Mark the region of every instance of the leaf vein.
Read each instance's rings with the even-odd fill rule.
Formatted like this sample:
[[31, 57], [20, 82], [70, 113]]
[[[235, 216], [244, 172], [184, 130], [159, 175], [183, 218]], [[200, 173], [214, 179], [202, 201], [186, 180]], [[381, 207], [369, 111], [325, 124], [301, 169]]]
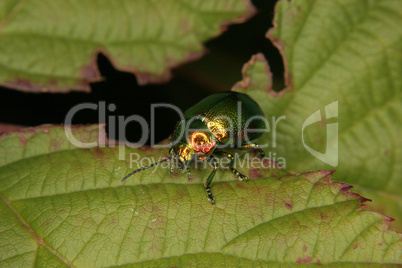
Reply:
[[6, 205], [8, 207], [13, 211], [18, 219], [21, 223], [31, 234], [36, 241], [38, 245], [42, 245], [43, 246], [47, 249], [54, 255], [64, 262], [64, 263], [70, 267], [73, 267], [72, 263], [70, 262], [59, 254], [56, 250], [51, 247], [38, 235], [36, 233], [29, 225], [21, 215], [12, 205], [10, 201], [6, 199], [3, 195], [0, 194], [0, 197], [2, 200]]
[[[375, 221], [367, 226], [357, 234], [353, 240], [352, 239], [348, 246], [346, 246], [342, 253], [339, 257], [340, 260], [347, 252], [347, 251], [351, 249], [355, 241], [360, 237], [361, 237], [362, 233], [363, 233], [368, 230], [381, 220], [382, 219], [379, 219]], [[371, 258], [373, 256], [372, 254]]]

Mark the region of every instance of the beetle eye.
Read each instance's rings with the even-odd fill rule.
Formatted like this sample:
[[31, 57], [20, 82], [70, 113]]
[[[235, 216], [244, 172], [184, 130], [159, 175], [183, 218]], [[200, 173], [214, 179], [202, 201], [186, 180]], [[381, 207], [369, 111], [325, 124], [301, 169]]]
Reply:
[[191, 135], [191, 142], [196, 145], [202, 145], [208, 142], [208, 138], [206, 134], [205, 136], [205, 133], [196, 132]]
[[190, 137], [191, 141], [191, 143], [195, 146], [200, 146], [204, 145], [204, 144], [209, 142], [209, 139], [205, 133], [195, 132], [197, 133], [192, 133]]

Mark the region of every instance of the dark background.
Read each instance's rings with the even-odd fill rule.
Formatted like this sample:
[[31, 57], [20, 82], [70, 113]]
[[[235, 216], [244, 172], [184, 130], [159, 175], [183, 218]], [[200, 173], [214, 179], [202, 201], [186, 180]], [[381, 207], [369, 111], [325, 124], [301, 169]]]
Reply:
[[[138, 115], [144, 117], [146, 121], [150, 123], [150, 104], [155, 103], [169, 103], [177, 106], [183, 111], [195, 104], [208, 95], [218, 92], [229, 90], [234, 84], [242, 79], [241, 72], [243, 64], [247, 62], [254, 53], [262, 52], [268, 60], [273, 74], [274, 89], [283, 89], [283, 63], [278, 51], [265, 36], [272, 23], [275, 1], [259, 0], [254, 0], [253, 3], [258, 10], [257, 14], [244, 23], [231, 25], [228, 29], [216, 38], [210, 40], [204, 44], [208, 53], [198, 60], [184, 64], [172, 70], [173, 78], [167, 84], [138, 86], [135, 74], [117, 71], [105, 56], [99, 53], [97, 61], [99, 70], [105, 80], [91, 84], [91, 93], [74, 92], [65, 94], [43, 93], [27, 93], [0, 87], [0, 123], [27, 126], [37, 126], [43, 124], [63, 124], [66, 115], [71, 108], [80, 103], [89, 102], [97, 104], [101, 101], [105, 101], [107, 105], [113, 103], [117, 107], [115, 111], [107, 113], [107, 117]], [[173, 131], [179, 116], [173, 110], [162, 108], [155, 111], [155, 141], [157, 142], [167, 138]], [[100, 123], [98, 117], [98, 111], [86, 109], [79, 112], [73, 117], [73, 124], [83, 124]], [[127, 125], [126, 134], [128, 141], [135, 142], [141, 138], [142, 131], [138, 123], [132, 122]], [[112, 133], [108, 133], [109, 138], [115, 138]]]

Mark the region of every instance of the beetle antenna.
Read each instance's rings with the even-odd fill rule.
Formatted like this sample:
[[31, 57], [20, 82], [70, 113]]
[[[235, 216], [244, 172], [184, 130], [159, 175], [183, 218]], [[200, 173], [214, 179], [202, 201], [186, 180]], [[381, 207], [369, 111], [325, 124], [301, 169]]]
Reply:
[[122, 178], [121, 182], [123, 182], [131, 176], [137, 173], [138, 172], [148, 169], [163, 162], [165, 162], [171, 159], [171, 157], [167, 157], [169, 158], [164, 159], [149, 165], [138, 169], [128, 174], [124, 177]]

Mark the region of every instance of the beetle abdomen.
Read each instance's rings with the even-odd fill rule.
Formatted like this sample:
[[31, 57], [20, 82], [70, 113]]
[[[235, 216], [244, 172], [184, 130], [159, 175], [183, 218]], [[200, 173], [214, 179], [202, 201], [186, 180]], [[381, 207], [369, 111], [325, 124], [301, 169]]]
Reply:
[[236, 92], [224, 92], [209, 96], [197, 104], [190, 108], [185, 113], [186, 120], [195, 117], [201, 117], [206, 125], [219, 142], [224, 144], [229, 143], [233, 143], [238, 147], [261, 136], [263, 132], [247, 132], [250, 130], [265, 130], [264, 115], [258, 104], [248, 96], [248, 95]]

